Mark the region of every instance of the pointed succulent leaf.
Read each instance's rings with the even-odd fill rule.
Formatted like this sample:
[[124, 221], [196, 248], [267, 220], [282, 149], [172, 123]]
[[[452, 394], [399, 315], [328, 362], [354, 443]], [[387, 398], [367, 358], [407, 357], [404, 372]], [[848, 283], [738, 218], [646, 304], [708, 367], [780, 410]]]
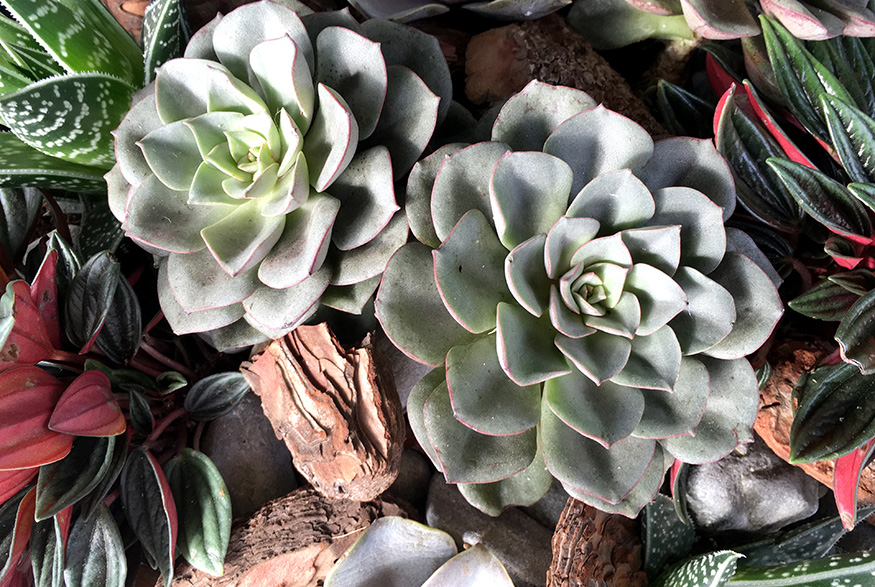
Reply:
[[612, 445], [610, 449], [580, 434], [565, 424], [553, 413], [546, 400], [542, 404], [542, 413], [539, 433], [543, 447], [546, 464], [551, 473], [565, 485], [613, 504], [619, 503], [641, 480], [654, 457], [655, 441], [629, 437]]
[[122, 364], [127, 363], [137, 352], [142, 334], [142, 325], [140, 305], [133, 288], [125, 278], [120, 275], [113, 300], [102, 327], [96, 339], [96, 343], [101, 352], [114, 362]]
[[452, 483], [493, 482], [502, 480], [527, 468], [533, 462], [536, 452], [536, 429], [531, 429], [519, 434], [504, 436], [488, 436], [475, 431], [463, 424], [454, 417], [448, 387], [442, 386], [434, 390], [425, 402], [423, 413], [425, 427], [429, 441], [435, 451], [447, 480]]
[[545, 265], [545, 256], [546, 236], [542, 234], [535, 236], [513, 249], [506, 257], [504, 262], [506, 283], [515, 299], [519, 304], [534, 316], [542, 316], [548, 307], [549, 301], [550, 282]]
[[347, 167], [354, 156], [359, 136], [358, 124], [348, 106], [338, 93], [323, 84], [318, 84], [317, 91], [319, 107], [316, 111], [304, 145], [303, 152], [306, 156], [311, 176], [311, 184], [319, 193], [328, 188]]
[[331, 276], [331, 284], [338, 286], [350, 286], [377, 277], [384, 271], [390, 259], [408, 240], [409, 231], [405, 215], [398, 211], [390, 220], [386, 227], [371, 241], [349, 251], [332, 250], [329, 259], [330, 263], [334, 270]]
[[632, 346], [629, 339], [609, 332], [598, 331], [579, 338], [572, 338], [558, 333], [554, 340], [556, 346], [574, 366], [580, 372], [593, 381], [596, 385], [600, 385], [620, 373], [627, 364]]
[[535, 503], [542, 498], [550, 488], [554, 478], [546, 468], [541, 447], [539, 446], [531, 465], [522, 471], [505, 479], [491, 483], [457, 484], [459, 491], [470, 504], [488, 515], [497, 516], [506, 508], [510, 506], [527, 506]]
[[85, 353], [90, 349], [102, 327], [114, 298], [120, 274], [120, 265], [107, 251], [89, 259], [72, 280], [65, 301], [65, 331], [68, 339]]
[[312, 75], [304, 54], [289, 34], [277, 38], [265, 41], [255, 46], [249, 56], [249, 64], [255, 77], [258, 81], [268, 106], [271, 112], [278, 112], [282, 109], [286, 111], [300, 131], [305, 133], [309, 128], [315, 108], [316, 93]]
[[636, 332], [636, 336], [649, 336], [661, 328], [690, 305], [689, 298], [680, 285], [662, 271], [644, 263], [637, 263], [632, 267], [627, 276], [624, 289], [636, 295], [641, 307], [641, 321]]
[[688, 302], [685, 308], [671, 320], [669, 324], [677, 336], [684, 354], [696, 354], [714, 346], [726, 337], [734, 329], [737, 319], [735, 302], [731, 293], [725, 288], [709, 277], [690, 267], [681, 267], [673, 278], [687, 296]]
[[762, 5], [767, 14], [771, 15], [787, 28], [789, 33], [798, 39], [823, 40], [842, 33], [844, 26], [842, 20], [837, 16], [826, 10], [820, 10], [809, 4], [790, 0], [765, 0]]
[[708, 402], [709, 372], [700, 361], [691, 357], [683, 357], [677, 379], [672, 390], [646, 390], [643, 394], [644, 404], [642, 418], [632, 433], [637, 437], [658, 439], [676, 436], [693, 436], [704, 414]]
[[463, 5], [464, 9], [498, 20], [533, 20], [543, 17], [571, 4], [571, 0], [488, 0]]
[[697, 556], [683, 561], [671, 567], [662, 573], [654, 583], [654, 587], [680, 587], [688, 585], [707, 585], [711, 587], [722, 587], [736, 574], [737, 562], [743, 555], [732, 551], [716, 551]]
[[822, 110], [830, 135], [831, 142], [840, 158], [842, 165], [853, 181], [863, 183], [872, 183], [875, 177], [875, 123], [870, 116], [848, 103], [827, 94], [821, 94], [819, 106]]
[[439, 387], [446, 388], [446, 380], [445, 369], [443, 365], [430, 371], [414, 385], [408, 398], [406, 406], [410, 428], [419, 445], [437, 469], [442, 472], [441, 464], [434, 449], [429, 441], [424, 418], [424, 405], [432, 393]]
[[677, 379], [681, 362], [681, 349], [676, 336], [670, 327], [666, 325], [647, 336], [637, 335], [631, 340], [631, 348], [628, 360], [622, 370], [610, 379], [613, 382], [620, 385], [668, 391], [673, 388]]
[[[857, 366], [845, 362], [835, 366], [822, 367], [809, 374], [797, 383], [799, 402], [790, 432], [790, 458], [793, 463], [812, 462], [836, 458], [848, 453], [875, 436], [875, 414], [866, 400], [873, 384], [872, 378], [861, 374]], [[834, 425], [841, 420], [842, 426]]]
[[704, 0], [680, 0], [684, 16], [691, 30], [708, 39], [725, 40], [758, 35], [760, 31], [746, 4], [730, 3], [715, 3]]
[[633, 258], [636, 262], [648, 264], [670, 275], [674, 274], [680, 264], [681, 254], [681, 226], [677, 225], [636, 228], [624, 230], [620, 233], [622, 239]]
[[189, 125], [188, 120], [181, 120], [166, 125], [154, 130], [144, 137], [137, 143], [142, 151], [148, 165], [152, 172], [165, 186], [173, 190], [188, 191], [203, 160], [199, 150], [199, 146], [195, 132]]
[[512, 381], [522, 386], [538, 383], [554, 377], [566, 374], [571, 371], [571, 366], [554, 343], [553, 328], [546, 318], [536, 318], [523, 309], [513, 304], [502, 302], [497, 307], [498, 358], [502, 367]]
[[214, 576], [222, 576], [223, 565], [231, 531], [231, 502], [227, 487], [219, 471], [210, 459], [202, 453], [186, 448], [164, 466], [174, 500], [178, 504], [179, 528], [178, 546], [180, 553], [192, 566]]
[[[573, 173], [573, 180], [570, 194], [575, 195], [594, 178], [608, 171], [627, 168], [634, 172], [640, 171], [652, 157], [654, 146], [652, 138], [640, 125], [617, 113], [600, 106], [575, 115], [563, 122], [548, 137], [543, 147], [545, 153], [556, 156], [566, 162]], [[593, 153], [599, 153], [594, 158]]]
[[266, 333], [275, 332], [277, 337], [281, 336], [295, 328], [312, 315], [315, 306], [328, 285], [330, 277], [328, 269], [324, 267], [295, 286], [279, 290], [261, 286], [249, 297], [241, 302], [246, 312], [245, 317], [252, 326]]
[[590, 218], [598, 221], [601, 228], [598, 236], [605, 236], [624, 229], [638, 227], [651, 218], [655, 210], [652, 197], [646, 186], [628, 169], [620, 169], [605, 172], [590, 182], [581, 190], [573, 194], [573, 199], [566, 212], [566, 216], [573, 218]]
[[457, 553], [456, 545], [451, 536], [442, 531], [399, 517], [384, 517], [376, 520], [369, 526], [331, 570], [325, 580], [325, 587], [361, 587], [378, 582], [402, 585], [421, 585], [442, 565]]
[[86, 587], [94, 585], [100, 585], [108, 587], [124, 587], [127, 571], [127, 567], [122, 536], [112, 515], [107, 507], [101, 504], [96, 511], [96, 515], [89, 518], [79, 517], [73, 526], [67, 543], [64, 572], [64, 583], [69, 587]]
[[721, 208], [703, 194], [694, 189], [682, 187], [670, 187], [654, 191], [653, 195], [656, 206], [656, 212], [647, 223], [648, 226], [681, 225], [681, 264], [690, 266], [708, 275], [718, 266], [724, 254], [726, 239]]
[[467, 146], [465, 143], [451, 143], [442, 147], [416, 163], [411, 170], [407, 183], [405, 209], [411, 231], [416, 239], [430, 247], [437, 248], [441, 242], [436, 235], [431, 214], [432, 191], [437, 174], [447, 156]]
[[842, 321], [848, 311], [861, 296], [857, 292], [850, 291], [831, 280], [826, 280], [819, 283], [801, 295], [787, 303], [790, 308], [806, 316], [820, 320], [835, 321]]
[[835, 337], [839, 344], [841, 355], [844, 360], [857, 366], [861, 371], [865, 375], [875, 372], [875, 362], [872, 357], [873, 345], [870, 328], [875, 310], [875, 290], [861, 297], [848, 309], [847, 313], [842, 319], [836, 332]]
[[35, 520], [40, 521], [47, 520], [79, 501], [94, 489], [110, 471], [115, 441], [114, 437], [79, 437], [74, 440], [71, 451], [64, 459], [41, 467], [37, 483]]
[[175, 503], [165, 476], [155, 457], [145, 450], [141, 448], [130, 453], [121, 475], [121, 497], [126, 516], [134, 532], [145, 550], [156, 564], [164, 580], [165, 587], [169, 587], [173, 576], [173, 566], [177, 533], [177, 513]]
[[471, 344], [455, 346], [448, 352], [446, 362], [446, 376], [454, 416], [465, 425], [482, 434], [503, 436], [517, 434], [533, 428], [537, 424], [540, 411], [540, 389], [539, 385], [519, 386], [509, 379], [500, 366], [496, 352], [496, 337], [494, 333], [477, 340]]
[[659, 493], [654, 501], [644, 508], [642, 519], [642, 533], [644, 569], [648, 576], [655, 577], [668, 565], [676, 562], [688, 556], [695, 540], [695, 530], [690, 526], [685, 524], [677, 517], [672, 499]]
[[406, 23], [447, 13], [451, 9], [447, 6], [433, 2], [417, 3], [410, 3], [405, 0], [350, 0], [351, 5], [368, 18], [373, 19], [387, 19], [401, 23]]
[[166, 319], [175, 333], [181, 334], [210, 331], [226, 326], [240, 319], [246, 313], [241, 303], [233, 304], [221, 307], [194, 312], [188, 312], [176, 298], [170, 284], [167, 267], [168, 263], [165, 259], [159, 264], [157, 285], [159, 302]]
[[550, 279], [558, 279], [577, 264], [582, 263], [586, 266], [601, 262], [606, 262], [630, 268], [632, 262], [630, 254], [618, 235], [593, 240], [599, 229], [599, 222], [591, 218], [574, 218], [564, 215], [557, 220], [547, 234], [544, 258], [546, 272]]
[[456, 555], [437, 569], [431, 577], [421, 587], [473, 587], [486, 584], [498, 587], [512, 587], [513, 583], [506, 569], [495, 555], [482, 543], [478, 543]]
[[720, 360], [699, 356], [699, 360], [705, 365], [710, 376], [710, 387], [706, 409], [695, 431], [695, 437], [685, 436], [667, 438], [660, 441], [661, 445], [672, 455], [686, 463], [697, 464], [715, 461], [732, 451], [740, 443], [749, 442], [752, 438], [750, 430], [756, 418], [758, 395], [757, 381], [753, 370], [746, 359]]
[[198, 381], [194, 384], [185, 396], [184, 405], [189, 417], [197, 421], [210, 421], [216, 419], [229, 412], [240, 403], [250, 389], [240, 372], [215, 373]]
[[179, 0], [162, 0], [148, 4], [145, 11], [141, 36], [141, 41], [143, 48], [144, 74], [144, 83], [147, 84], [153, 81], [156, 69], [169, 60], [181, 56], [185, 43], [183, 38], [185, 26]]
[[656, 11], [642, 9], [636, 4], [637, 0], [612, 0], [608, 2], [574, 2], [568, 16], [569, 23], [587, 39], [598, 50], [616, 49], [651, 38], [660, 38], [672, 40], [692, 39], [694, 35], [680, 11], [680, 4], [676, 4], [670, 13], [664, 9]]
[[537, 81], [532, 81], [503, 105], [493, 127], [491, 140], [506, 143], [515, 151], [541, 151], [547, 139], [561, 123], [584, 111], [597, 107], [597, 102], [587, 94], [581, 91], [565, 87], [556, 87]]
[[369, 279], [346, 286], [334, 286], [330, 285], [320, 299], [322, 305], [350, 314], [360, 315], [371, 300], [381, 281], [381, 275], [377, 275]]

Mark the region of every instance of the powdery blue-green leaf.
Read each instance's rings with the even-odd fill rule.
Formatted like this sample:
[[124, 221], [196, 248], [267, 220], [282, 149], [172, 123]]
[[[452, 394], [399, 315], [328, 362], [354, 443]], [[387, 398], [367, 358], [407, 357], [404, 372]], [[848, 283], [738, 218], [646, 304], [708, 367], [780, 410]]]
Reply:
[[149, 84], [154, 78], [156, 69], [169, 60], [181, 56], [185, 43], [183, 37], [184, 22], [179, 0], [160, 0], [156, 2], [151, 2], [146, 8], [144, 16], [141, 37], [141, 41], [143, 48], [144, 74], [144, 83]]
[[737, 319], [735, 302], [731, 293], [725, 288], [709, 277], [690, 267], [681, 267], [673, 276], [674, 281], [681, 287], [686, 295], [688, 303], [669, 323], [677, 336], [683, 352], [688, 355], [695, 354], [715, 345], [726, 337], [733, 329]]
[[500, 20], [533, 20], [543, 17], [571, 4], [571, 0], [487, 0], [463, 5], [464, 9], [492, 18]]
[[421, 585], [445, 562], [455, 555], [457, 551], [455, 543], [451, 536], [442, 531], [422, 525], [414, 521], [397, 517], [384, 517], [374, 521], [356, 541], [331, 570], [325, 580], [325, 587], [365, 587], [379, 582], [391, 585]]
[[681, 312], [688, 307], [689, 299], [686, 293], [676, 281], [655, 267], [642, 263], [634, 264], [626, 277], [624, 289], [634, 294], [638, 299], [641, 310], [641, 320], [635, 336], [649, 336], [661, 328]]
[[196, 382], [185, 396], [184, 406], [191, 419], [198, 421], [210, 421], [218, 418], [234, 409], [242, 400], [249, 391], [250, 387], [240, 372], [225, 372], [212, 374]]
[[489, 585], [497, 587], [513, 587], [513, 582], [502, 564], [486, 546], [478, 543], [453, 557], [445, 563], [424, 583], [421, 587], [476, 587], [482, 585]]
[[124, 587], [127, 573], [127, 566], [121, 534], [112, 515], [106, 506], [101, 504], [90, 518], [80, 517], [73, 525], [67, 542], [64, 572], [64, 584], [69, 587], [89, 587], [93, 586]]
[[140, 140], [138, 144], [152, 173], [166, 186], [173, 190], [189, 190], [203, 160], [195, 133], [188, 120], [181, 120], [163, 126], [152, 131]]
[[503, 302], [497, 308], [498, 357], [503, 369], [514, 382], [523, 386], [538, 383], [557, 376], [571, 372], [571, 366], [554, 343], [555, 332], [547, 317], [536, 318], [517, 305]]
[[250, 296], [258, 286], [257, 270], [254, 268], [232, 277], [217, 263], [209, 250], [205, 249], [189, 254], [174, 254], [169, 256], [167, 262], [168, 278], [173, 295], [182, 307], [188, 312], [195, 312], [228, 306], [240, 302]]
[[678, 224], [659, 227], [648, 227], [629, 229], [625, 230], [620, 233], [624, 243], [632, 256], [635, 262], [648, 264], [660, 270], [669, 275], [674, 275], [680, 263], [681, 253], [681, 228]]
[[874, 349], [872, 337], [872, 323], [875, 318], [875, 291], [866, 294], [859, 299], [848, 309], [847, 313], [842, 319], [836, 332], [835, 337], [839, 344], [841, 355], [844, 360], [857, 366], [864, 375], [872, 374], [875, 370], [875, 359], [873, 355]]
[[406, 23], [447, 13], [451, 9], [446, 5], [433, 2], [426, 2], [422, 3], [416, 2], [411, 3], [406, 0], [350, 0], [350, 4], [358, 10], [368, 18], [389, 19], [395, 22]]
[[[202, 334], [208, 342], [221, 352], [232, 352], [241, 351], [254, 345], [269, 341], [270, 337], [260, 330], [255, 328], [248, 323], [244, 314], [244, 319], [235, 322], [229, 325]], [[276, 338], [281, 335], [275, 334]]]
[[273, 289], [262, 285], [249, 297], [242, 302], [246, 311], [245, 318], [252, 326], [267, 334], [275, 334], [274, 339], [282, 336], [298, 326], [315, 312], [320, 297], [328, 286], [330, 278], [330, 270], [324, 267], [295, 286], [280, 290]]
[[195, 312], [187, 312], [175, 297], [168, 278], [167, 260], [159, 262], [157, 286], [159, 302], [166, 319], [175, 333], [180, 334], [209, 331], [227, 326], [242, 318], [245, 312], [241, 303]]
[[544, 385], [544, 397], [553, 413], [559, 417], [564, 423], [585, 436], [600, 443], [607, 448], [630, 435], [639, 422], [645, 408], [645, 396], [640, 389], [616, 385], [607, 381], [598, 386], [581, 373], [575, 370], [569, 374], [548, 380]]
[[456, 320], [472, 333], [478, 334], [496, 328], [496, 308], [499, 302], [509, 302], [513, 299], [504, 279], [504, 268], [507, 251], [499, 241], [486, 218], [480, 211], [475, 209], [465, 214], [439, 248], [433, 252], [435, 273], [439, 292], [446, 307]]
[[579, 338], [572, 338], [558, 333], [554, 340], [556, 346], [574, 366], [578, 370], [598, 385], [616, 376], [627, 364], [632, 348], [631, 342], [625, 337], [602, 331], [598, 331]]
[[76, 437], [70, 453], [63, 459], [40, 467], [37, 483], [36, 508], [35, 520], [39, 521], [46, 520], [77, 502], [95, 488], [109, 472], [111, 467], [115, 438], [111, 437]]
[[437, 248], [441, 242], [436, 235], [431, 214], [432, 191], [437, 173], [447, 156], [467, 146], [465, 143], [452, 143], [443, 146], [416, 163], [411, 170], [407, 182], [405, 209], [411, 231], [416, 239], [431, 247]]
[[353, 285], [373, 278], [382, 274], [391, 258], [408, 240], [409, 231], [406, 219], [403, 213], [397, 212], [391, 219], [385, 228], [369, 242], [349, 251], [331, 250], [329, 256], [330, 263], [334, 270], [331, 276], [331, 285], [344, 286]]
[[507, 143], [514, 151], [542, 151], [547, 139], [560, 124], [583, 111], [596, 107], [597, 102], [584, 92], [563, 86], [553, 86], [535, 80], [526, 85], [521, 91], [513, 95], [502, 107], [493, 126], [492, 140]]
[[377, 275], [369, 279], [348, 286], [329, 286], [319, 300], [322, 305], [350, 314], [361, 315], [365, 308], [372, 299], [380, 283], [382, 275]]
[[65, 302], [64, 321], [67, 338], [75, 345], [86, 351], [91, 347], [104, 324], [118, 286], [120, 274], [120, 264], [108, 253], [103, 253], [93, 257], [86, 262], [70, 283]]
[[676, 436], [692, 436], [700, 422], [706, 409], [710, 383], [708, 371], [700, 361], [691, 357], [683, 357], [677, 379], [671, 391], [651, 389], [643, 392], [644, 405], [642, 418], [632, 433], [637, 437], [658, 439]]
[[505, 274], [506, 282], [512, 294], [518, 303], [534, 316], [542, 316], [550, 303], [550, 280], [546, 270], [545, 261], [545, 255], [546, 235], [537, 235], [518, 246], [509, 253], [505, 259]]
[[180, 554], [194, 567], [214, 576], [222, 576], [223, 564], [230, 537], [232, 513], [228, 489], [219, 471], [210, 459], [202, 453], [186, 448], [165, 465], [167, 480], [178, 508], [179, 526], [178, 545]]
[[573, 172], [573, 181], [570, 194], [576, 194], [596, 177], [606, 172], [628, 168], [634, 173], [640, 171], [653, 155], [654, 145], [649, 133], [636, 123], [617, 113], [600, 106], [576, 115], [559, 125], [550, 135], [543, 147], [544, 152], [555, 156], [566, 162]]
[[357, 122], [342, 97], [333, 90], [322, 84], [317, 85], [318, 107], [314, 115], [303, 150], [310, 170], [311, 184], [319, 193], [328, 188], [347, 167], [355, 154], [359, 135]]
[[724, 40], [758, 35], [760, 31], [746, 4], [726, 3], [711, 3], [706, 0], [680, 0], [684, 16], [691, 30], [709, 39]]
[[694, 189], [683, 187], [670, 187], [653, 191], [653, 195], [656, 206], [656, 212], [647, 223], [648, 226], [681, 225], [681, 264], [692, 267], [707, 275], [721, 263], [726, 246], [726, 236], [723, 222], [722, 209], [702, 193]]
[[690, 585], [699, 585], [711, 587], [720, 587], [728, 582], [735, 573], [737, 563], [736, 561], [744, 555], [731, 551], [715, 551], [688, 559], [668, 569], [660, 575], [654, 583], [654, 587], [686, 587]]
[[591, 218], [577, 218], [562, 216], [556, 221], [547, 234], [544, 262], [547, 275], [554, 280], [565, 274], [575, 265], [583, 262], [585, 266], [600, 262], [610, 262], [627, 267], [631, 266], [632, 260], [627, 249], [617, 234], [612, 237], [593, 240], [599, 229], [599, 222]]
[[544, 461], [542, 448], [538, 445], [538, 450], [530, 466], [518, 473], [500, 481], [489, 483], [458, 484], [457, 488], [470, 504], [487, 514], [493, 516], [499, 515], [507, 506], [526, 506], [531, 505], [540, 500], [549, 489], [553, 481], [553, 477], [546, 468]]
[[474, 336], [455, 321], [446, 309], [442, 301], [435, 281], [430, 249], [418, 243], [411, 243], [401, 248], [392, 258], [386, 268], [375, 302], [376, 315], [389, 339], [407, 355], [423, 363], [435, 366], [443, 364], [448, 350], [459, 344], [466, 344], [474, 340]]
[[599, 236], [605, 236], [627, 228], [633, 228], [641, 225], [653, 215], [655, 208], [652, 197], [644, 184], [628, 169], [619, 169], [606, 172], [591, 181], [575, 195], [566, 212], [567, 217], [591, 218], [598, 221], [600, 226]]
[[641, 532], [643, 545], [644, 571], [651, 577], [655, 576], [669, 564], [676, 562], [689, 554], [695, 540], [695, 530], [689, 525], [683, 523], [676, 513], [672, 499], [659, 493], [654, 501], [646, 506], [643, 511]]
[[88, 193], [103, 193], [107, 187], [103, 177], [105, 169], [68, 162], [45, 154], [29, 146], [11, 132], [0, 132], [0, 187], [25, 186], [36, 186], [56, 188]]
[[468, 427], [483, 434], [504, 436], [521, 433], [534, 427], [538, 422], [540, 410], [540, 386], [532, 385], [521, 387], [509, 379], [502, 369], [496, 353], [496, 335], [492, 333], [467, 345], [457, 345], [448, 352], [446, 362], [446, 376], [454, 416]]
[[431, 216], [437, 238], [441, 241], [445, 239], [461, 217], [470, 210], [478, 209], [492, 222], [493, 211], [490, 196], [491, 183], [490, 174], [484, 173], [485, 169], [491, 170], [510, 149], [506, 144], [495, 142], [476, 143], [449, 155], [437, 172], [431, 195]]
[[255, 268], [263, 260], [280, 238], [285, 227], [285, 216], [274, 217], [262, 216], [261, 211], [260, 200], [253, 199], [236, 207], [220, 220], [201, 229], [200, 235], [214, 258], [222, 268], [231, 276], [236, 276]]
[[255, 77], [258, 81], [270, 112], [279, 112], [282, 108], [286, 111], [302, 133], [306, 133], [310, 126], [315, 107], [316, 92], [311, 72], [303, 53], [288, 34], [278, 38], [265, 41], [254, 47], [249, 57], [249, 63]]
[[447, 386], [440, 386], [434, 390], [425, 402], [423, 410], [424, 423], [428, 439], [438, 458], [447, 481], [453, 483], [490, 482], [500, 481], [529, 467], [535, 458], [537, 441], [537, 434], [534, 428], [518, 434], [505, 436], [488, 436], [475, 431], [455, 419]]
[[539, 432], [547, 467], [553, 475], [565, 485], [613, 504], [619, 503], [638, 483], [644, 475], [654, 456], [655, 441], [630, 437], [613, 444], [609, 450], [597, 442], [583, 436], [565, 424], [553, 413], [546, 399], [542, 402], [541, 421]]
[[607, 2], [574, 2], [568, 16], [569, 24], [582, 34], [598, 50], [617, 49], [649, 38], [676, 39], [690, 39], [694, 36], [682, 14], [678, 11], [673, 14], [665, 10], [654, 13], [637, 8], [631, 3], [624, 0], [611, 0]]
[[417, 441], [434, 466], [442, 472], [440, 461], [428, 438], [424, 417], [424, 405], [432, 393], [439, 387], [447, 388], [445, 369], [442, 365], [430, 371], [414, 385], [408, 397], [406, 408], [408, 421]]
[[671, 328], [667, 324], [648, 336], [636, 335], [631, 342], [631, 349], [628, 360], [622, 370], [610, 379], [615, 383], [621, 385], [668, 391], [672, 390], [677, 380], [681, 362], [681, 349], [676, 336]]

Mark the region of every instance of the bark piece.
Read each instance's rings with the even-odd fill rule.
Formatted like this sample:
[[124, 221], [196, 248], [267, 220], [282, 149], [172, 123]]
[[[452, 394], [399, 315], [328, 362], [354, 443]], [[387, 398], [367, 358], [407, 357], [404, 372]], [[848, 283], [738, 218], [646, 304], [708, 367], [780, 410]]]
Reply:
[[563, 511], [552, 540], [553, 559], [547, 574], [547, 587], [643, 587], [647, 585], [647, 578], [642, 568], [642, 548], [636, 520], [619, 515], [602, 512], [573, 498], [569, 498]]
[[546, 83], [573, 87], [584, 91], [608, 108], [621, 113], [643, 126], [650, 134], [661, 135], [668, 134], [633, 92], [628, 84], [592, 47], [586, 40], [567, 25], [563, 19], [553, 14], [538, 20], [496, 28], [474, 36], [468, 44], [466, 66], [466, 95], [475, 104], [495, 104], [522, 89], [530, 80], [537, 79]]
[[[773, 350], [770, 358], [774, 368], [771, 376], [760, 396], [760, 407], [754, 429], [776, 455], [789, 463], [790, 445], [790, 434], [795, 406], [792, 399], [792, 391], [802, 373], [812, 370], [816, 365], [828, 352], [823, 346], [797, 341], [787, 341], [777, 345]], [[813, 463], [796, 464], [809, 475], [828, 487], [833, 488], [833, 460]], [[871, 464], [862, 472], [858, 492], [858, 501], [861, 505], [875, 503], [875, 464]]]
[[213, 577], [193, 568], [185, 561], [178, 565], [172, 587], [229, 587], [239, 585], [250, 587], [313, 587], [320, 584], [336, 561], [372, 521], [379, 517], [405, 514], [395, 505], [380, 501], [364, 503], [350, 501], [329, 500], [312, 489], [298, 489], [289, 495], [268, 503], [249, 518], [233, 525], [224, 567], [225, 573], [220, 577]]
[[261, 397], [263, 410], [270, 421], [278, 438], [283, 439], [291, 453], [296, 468], [318, 491], [330, 498], [370, 501], [385, 491], [397, 477], [405, 432], [402, 408], [394, 384], [391, 371], [376, 361], [370, 334], [359, 348], [344, 350], [325, 323], [314, 326], [302, 326], [283, 338], [271, 343], [249, 363], [243, 363], [241, 369], [252, 389]]
[[144, 12], [150, 0], [101, 0], [110, 12], [116, 19], [131, 35], [138, 42], [140, 41]]

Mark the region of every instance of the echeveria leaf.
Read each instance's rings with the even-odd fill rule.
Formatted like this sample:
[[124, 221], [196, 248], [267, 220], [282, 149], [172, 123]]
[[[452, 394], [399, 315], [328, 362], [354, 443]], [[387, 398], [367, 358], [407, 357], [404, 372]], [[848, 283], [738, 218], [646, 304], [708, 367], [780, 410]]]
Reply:
[[672, 278], [681, 287], [686, 295], [688, 303], [669, 323], [677, 336], [684, 354], [695, 354], [715, 345], [728, 336], [736, 324], [737, 314], [734, 298], [730, 292], [711, 278], [692, 268], [687, 266], [679, 268]]
[[653, 215], [655, 208], [651, 194], [645, 185], [628, 169], [620, 169], [607, 172], [592, 180], [581, 190], [573, 195], [573, 199], [566, 212], [567, 217], [591, 218], [599, 222], [600, 229], [599, 236], [609, 235], [621, 230], [639, 226]]
[[656, 212], [647, 223], [648, 226], [680, 225], [681, 229], [681, 264], [692, 267], [707, 275], [719, 265], [726, 248], [726, 237], [723, 222], [723, 210], [701, 192], [687, 187], [670, 187], [653, 191], [653, 195], [656, 206]]
[[436, 468], [442, 471], [440, 461], [428, 438], [424, 417], [424, 410], [425, 402], [438, 387], [447, 388], [445, 370], [443, 365], [430, 371], [413, 387], [407, 401], [407, 410], [408, 420], [411, 429], [420, 446]]
[[332, 250], [329, 259], [334, 270], [331, 277], [331, 284], [339, 286], [353, 285], [380, 276], [383, 272], [392, 256], [407, 242], [409, 232], [406, 218], [403, 213], [397, 212], [391, 219], [385, 228], [371, 241], [349, 251]]
[[479, 585], [492, 585], [496, 587], [512, 587], [513, 583], [507, 571], [497, 557], [485, 546], [481, 543], [464, 550], [442, 565], [421, 587], [475, 587]]
[[631, 341], [631, 348], [628, 360], [622, 370], [610, 379], [615, 383], [621, 385], [668, 391], [672, 390], [678, 377], [682, 357], [680, 345], [672, 329], [667, 324], [648, 336], [636, 335]]
[[497, 308], [498, 357], [503, 369], [514, 382], [523, 386], [541, 382], [551, 378], [569, 373], [572, 367], [554, 343], [555, 335], [552, 326], [547, 318], [536, 318], [517, 305], [501, 302]]
[[550, 489], [553, 477], [546, 468], [540, 445], [531, 465], [522, 471], [505, 479], [491, 483], [458, 484], [457, 488], [467, 501], [488, 515], [497, 516], [508, 506], [527, 506], [535, 503]]
[[627, 338], [609, 333], [600, 331], [575, 339], [559, 334], [554, 338], [555, 345], [576, 368], [598, 385], [616, 376], [627, 364], [631, 350], [631, 343]]
[[708, 371], [701, 362], [692, 357], [683, 357], [677, 379], [671, 391], [657, 390], [647, 390], [643, 392], [644, 405], [642, 417], [633, 432], [637, 437], [658, 439], [675, 436], [692, 436], [700, 422], [705, 411], [708, 400], [707, 390], [710, 384]]
[[434, 185], [436, 176], [447, 155], [454, 153], [467, 145], [463, 143], [451, 143], [442, 147], [416, 163], [411, 170], [407, 183], [405, 209], [411, 231], [416, 239], [430, 247], [437, 248], [441, 242], [436, 235], [431, 214], [432, 189]]
[[253, 295], [242, 302], [246, 313], [245, 318], [254, 326], [265, 332], [274, 332], [277, 338], [295, 328], [312, 315], [320, 297], [328, 286], [331, 273], [324, 267], [295, 286], [279, 290], [260, 285]]

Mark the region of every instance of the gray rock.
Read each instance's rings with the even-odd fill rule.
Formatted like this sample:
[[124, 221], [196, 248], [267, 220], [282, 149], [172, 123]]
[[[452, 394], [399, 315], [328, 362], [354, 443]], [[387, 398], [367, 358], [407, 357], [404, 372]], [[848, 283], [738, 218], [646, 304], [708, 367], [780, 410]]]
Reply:
[[455, 539], [459, 548], [480, 543], [489, 548], [506, 568], [516, 587], [543, 587], [546, 582], [546, 573], [552, 561], [552, 530], [545, 527], [517, 508], [509, 508], [497, 517], [490, 517], [470, 505], [453, 485], [447, 484], [441, 474], [437, 473], [432, 478], [430, 486], [426, 511], [426, 520], [429, 525], [445, 531]]
[[429, 483], [435, 470], [426, 456], [414, 448], [406, 447], [402, 450], [400, 467], [398, 476], [388, 490], [392, 495], [402, 499], [416, 506], [421, 506], [427, 497]]
[[737, 531], [742, 532], [771, 532], [812, 515], [817, 512], [820, 484], [800, 469], [787, 464], [773, 453], [758, 437], [754, 443], [746, 447], [746, 455], [735, 452], [718, 462], [691, 467], [687, 488], [690, 510], [700, 529], [709, 532]]
[[235, 518], [248, 516], [270, 500], [286, 495], [297, 487], [297, 483], [290, 453], [284, 443], [276, 438], [272, 426], [262, 411], [260, 399], [251, 391], [232, 412], [210, 423], [201, 443], [201, 450], [213, 461], [225, 480], [231, 497], [232, 511]]
[[530, 506], [521, 508], [528, 516], [534, 519], [542, 525], [554, 531], [569, 497], [558, 480], [553, 479], [552, 485], [546, 494], [537, 502]]

